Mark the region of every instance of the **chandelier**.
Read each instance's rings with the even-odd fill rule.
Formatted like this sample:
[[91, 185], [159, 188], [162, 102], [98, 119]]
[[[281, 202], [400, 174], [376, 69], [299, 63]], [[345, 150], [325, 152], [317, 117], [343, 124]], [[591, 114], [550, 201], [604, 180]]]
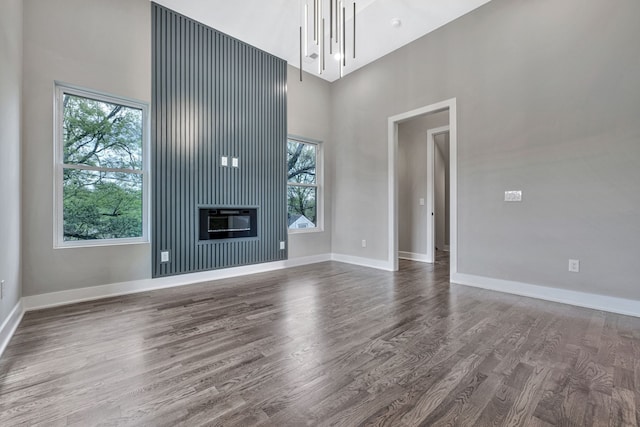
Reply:
[[[339, 61], [339, 78], [343, 77], [348, 55], [355, 59], [356, 55], [356, 2], [351, 0], [301, 0], [300, 16], [301, 24], [299, 28], [299, 57], [300, 81], [302, 81], [303, 67], [303, 58], [308, 58], [312, 60], [317, 60], [317, 72], [320, 76], [327, 70], [327, 54]], [[347, 14], [352, 15], [352, 24], [349, 29], [353, 36], [351, 45], [347, 46]]]

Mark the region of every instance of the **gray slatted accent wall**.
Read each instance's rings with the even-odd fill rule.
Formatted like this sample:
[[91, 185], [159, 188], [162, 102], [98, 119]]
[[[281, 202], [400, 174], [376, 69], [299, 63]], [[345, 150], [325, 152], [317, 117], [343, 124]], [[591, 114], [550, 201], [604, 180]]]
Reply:
[[[287, 250], [279, 250], [279, 241], [287, 241], [286, 178], [286, 62], [280, 59], [154, 3], [152, 7], [152, 191], [152, 263], [155, 277], [287, 259]], [[258, 238], [198, 242], [198, 208], [208, 206], [231, 207], [258, 207]], [[239, 168], [222, 167], [219, 162], [222, 155], [239, 158]], [[170, 250], [170, 263], [160, 263], [161, 250]]]

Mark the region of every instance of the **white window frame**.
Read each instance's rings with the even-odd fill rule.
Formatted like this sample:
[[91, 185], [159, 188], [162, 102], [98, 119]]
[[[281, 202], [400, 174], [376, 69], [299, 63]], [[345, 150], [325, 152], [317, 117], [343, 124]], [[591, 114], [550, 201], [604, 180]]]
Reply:
[[[290, 183], [287, 177], [287, 195], [289, 185], [315, 187], [316, 189], [316, 227], [312, 228], [307, 228], [291, 229], [287, 227], [289, 234], [302, 234], [324, 232], [324, 173], [323, 169], [324, 163], [324, 153], [322, 141], [294, 135], [287, 135], [287, 143], [289, 140], [301, 143], [316, 146], [316, 184], [306, 184]], [[287, 213], [288, 211], [288, 199], [287, 201]]]
[[[85, 247], [93, 247], [119, 245], [142, 244], [149, 243], [150, 227], [149, 213], [150, 199], [149, 174], [150, 166], [150, 142], [149, 104], [142, 101], [113, 95], [56, 81], [54, 85], [54, 192], [53, 200], [54, 204], [54, 249]], [[69, 169], [132, 173], [142, 174], [142, 236], [130, 238], [64, 241], [63, 182], [63, 172], [65, 168]], [[63, 98], [65, 94], [93, 99], [95, 100], [142, 110], [142, 167], [139, 171], [130, 169], [107, 168], [78, 165], [63, 165], [63, 149], [64, 145], [63, 124], [64, 113], [63, 108]]]

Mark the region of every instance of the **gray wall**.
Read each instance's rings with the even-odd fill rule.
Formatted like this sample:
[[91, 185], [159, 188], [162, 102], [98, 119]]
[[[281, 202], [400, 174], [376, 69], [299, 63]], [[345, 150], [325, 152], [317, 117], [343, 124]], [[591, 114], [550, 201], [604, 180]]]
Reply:
[[333, 183], [332, 178], [331, 159], [334, 154], [331, 139], [330, 106], [330, 83], [311, 74], [304, 73], [302, 82], [299, 81], [299, 69], [288, 65], [287, 96], [288, 134], [309, 138], [320, 142], [324, 157], [322, 190], [324, 194], [324, 205], [322, 209], [324, 217], [324, 229], [315, 231], [289, 234], [289, 258], [323, 254], [331, 253], [332, 200], [332, 193]]
[[[331, 135], [325, 140], [340, 148], [327, 157], [327, 175], [333, 183], [332, 194], [331, 246], [334, 252], [385, 260], [387, 253], [387, 214], [387, 117], [452, 97], [458, 97], [459, 268], [460, 272], [640, 299], [638, 257], [640, 192], [635, 188], [640, 176], [637, 166], [640, 155], [640, 86], [639, 2], [632, 0], [610, 2], [494, 0], [479, 9], [331, 85]], [[28, 118], [23, 130], [23, 287], [26, 295], [150, 277], [150, 245], [52, 250], [52, 104], [54, 79], [150, 101], [150, 4], [145, 0], [59, 0], [55, 2], [25, 0], [23, 116]], [[506, 189], [524, 190], [524, 203], [507, 205], [501, 200]], [[581, 273], [567, 273], [567, 258], [581, 259]], [[297, 87], [290, 79], [287, 96], [292, 97]], [[359, 247], [362, 238], [368, 239], [368, 248]], [[293, 239], [289, 257], [295, 257]], [[299, 246], [300, 253], [314, 253]]]
[[[427, 145], [427, 134], [428, 130], [448, 125], [448, 111], [447, 111], [414, 118], [399, 125], [398, 131], [398, 226], [399, 250], [419, 254], [427, 254], [427, 223], [429, 214], [427, 210], [427, 188], [428, 184], [427, 167], [428, 158]], [[425, 206], [419, 205], [419, 198], [425, 198]]]
[[[153, 95], [152, 158], [153, 180], [152, 253], [154, 277], [286, 259], [288, 251], [280, 249], [279, 242], [287, 240], [286, 187], [286, 94], [287, 70], [285, 61], [223, 34], [161, 6], [152, 4], [153, 72]], [[258, 237], [247, 238], [199, 241], [198, 207], [257, 207]], [[219, 163], [222, 156], [238, 157], [240, 167], [223, 166]], [[170, 262], [160, 263], [160, 254], [164, 249], [170, 252]]]
[[21, 0], [9, 0], [0, 2], [0, 194], [2, 199], [0, 213], [0, 279], [5, 281], [3, 298], [0, 302], [0, 326], [22, 296], [20, 269], [21, 259], [20, 229], [21, 225], [21, 170], [20, 166], [21, 126], [22, 50], [22, 20], [23, 8]]
[[[24, 296], [147, 278], [151, 278], [151, 249], [149, 244], [72, 249], [53, 249], [53, 198], [52, 191], [53, 167], [53, 97], [54, 79], [147, 102], [151, 102], [151, 37], [150, 2], [146, 0], [58, 0], [54, 2], [24, 0], [24, 115], [30, 119], [24, 125], [22, 163], [26, 166], [22, 191], [23, 215], [23, 248], [23, 278]], [[328, 114], [329, 94], [325, 92], [328, 83], [307, 77], [303, 85], [288, 81], [289, 132], [323, 140], [327, 148], [329, 124]], [[297, 235], [290, 240], [289, 257], [329, 252], [330, 232], [310, 235]], [[3, 13], [2, 18], [15, 25], [21, 21]], [[329, 215], [325, 215], [325, 231], [330, 227]], [[19, 62], [3, 61], [1, 65], [10, 64], [17, 66]], [[318, 103], [306, 104], [307, 99], [316, 99]], [[10, 25], [3, 25], [1, 30], [10, 29]], [[10, 227], [15, 234], [18, 227]]]
[[[332, 85], [333, 139], [341, 154], [335, 157], [335, 181], [340, 183], [334, 192], [333, 252], [383, 259], [387, 258], [387, 117], [456, 96], [458, 108], [458, 270], [463, 273], [602, 294], [640, 299], [638, 248], [640, 237], [640, 167], [640, 42], [640, 3], [636, 0], [603, 1], [559, 0], [518, 1], [496, 0], [361, 69]], [[523, 190], [524, 202], [517, 204], [503, 203], [504, 190]], [[581, 273], [567, 272], [568, 258], [581, 259]], [[371, 243], [365, 249], [359, 247], [363, 237]]]
[[151, 277], [150, 250], [148, 244], [65, 249], [53, 249], [53, 102], [54, 80], [65, 82], [118, 95], [150, 102], [150, 3], [146, 0], [60, 0], [54, 1], [24, 0], [24, 84], [23, 111], [24, 115], [23, 150], [23, 282], [25, 295], [31, 295]]

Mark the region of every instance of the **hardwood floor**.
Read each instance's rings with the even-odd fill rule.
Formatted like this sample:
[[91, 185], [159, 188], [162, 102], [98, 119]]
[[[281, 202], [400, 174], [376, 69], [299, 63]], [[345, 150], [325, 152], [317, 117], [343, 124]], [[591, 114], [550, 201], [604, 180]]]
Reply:
[[113, 298], [27, 313], [0, 362], [0, 425], [238, 425], [297, 425], [480, 426], [502, 425], [541, 426], [632, 426], [640, 423], [640, 319], [448, 284], [447, 258], [439, 255], [436, 265], [401, 261], [401, 272], [391, 273], [331, 262], [203, 284]]

